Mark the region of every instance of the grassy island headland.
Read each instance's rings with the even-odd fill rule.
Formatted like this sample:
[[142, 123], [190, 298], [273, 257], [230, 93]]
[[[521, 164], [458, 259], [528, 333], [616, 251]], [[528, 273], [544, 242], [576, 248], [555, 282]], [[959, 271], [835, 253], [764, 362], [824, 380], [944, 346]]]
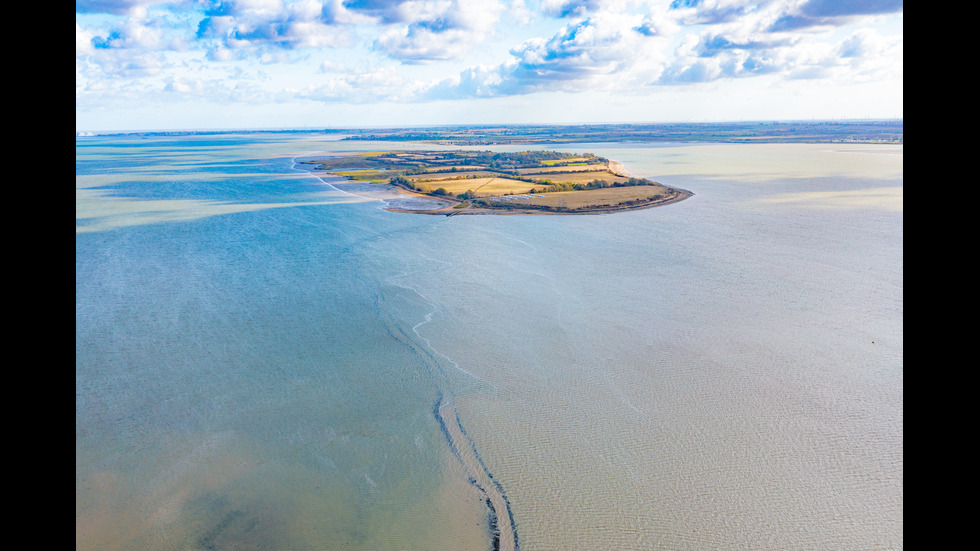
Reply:
[[577, 154], [548, 151], [497, 153], [489, 151], [388, 151], [352, 154], [310, 161], [319, 170], [356, 182], [389, 185], [403, 192], [442, 201], [444, 206], [434, 209], [389, 208], [393, 211], [451, 215], [462, 214], [579, 214], [612, 212], [657, 206], [680, 201], [694, 195], [688, 191], [669, 187], [647, 179], [631, 177], [619, 163], [589, 153]]

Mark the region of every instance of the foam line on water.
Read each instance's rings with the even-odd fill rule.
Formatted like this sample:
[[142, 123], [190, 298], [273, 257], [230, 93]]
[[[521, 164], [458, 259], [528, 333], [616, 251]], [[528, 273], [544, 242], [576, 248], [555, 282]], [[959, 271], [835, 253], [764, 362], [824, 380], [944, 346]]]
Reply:
[[476, 449], [475, 445], [462, 426], [455, 408], [455, 403], [451, 396], [443, 395], [436, 401], [435, 414], [454, 454], [465, 468], [472, 484], [479, 490], [484, 497], [487, 506], [492, 540], [491, 548], [495, 551], [517, 551], [520, 547], [516, 526], [510, 504], [500, 483], [494, 479]]
[[[488, 381], [465, 369], [457, 362], [433, 346], [431, 340], [420, 333], [419, 328], [431, 322], [437, 310], [435, 301], [426, 296], [417, 289], [403, 283], [396, 282], [395, 280], [407, 277], [428, 270], [417, 270], [413, 272], [405, 272], [401, 274], [387, 278], [385, 282], [398, 287], [404, 289], [413, 293], [420, 298], [429, 306], [430, 310], [424, 315], [423, 320], [413, 326], [412, 330], [418, 338], [424, 341], [425, 347], [435, 355], [443, 359], [450, 364], [457, 370], [497, 391], [497, 387]], [[450, 266], [448, 262], [441, 260], [429, 258], [424, 255], [419, 256], [428, 262], [440, 262]]]
[[[409, 340], [408, 344], [429, 361], [425, 363], [432, 368], [440, 381], [438, 397], [433, 413], [454, 455], [464, 468], [470, 482], [482, 495], [486, 506], [491, 535], [491, 548], [495, 551], [517, 551], [520, 547], [512, 510], [502, 486], [494, 477], [480, 456], [473, 441], [468, 435], [459, 418], [454, 397], [450, 391], [443, 364], [448, 363], [455, 369], [472, 377], [496, 391], [495, 386], [461, 367], [458, 363], [432, 346], [431, 340], [423, 336], [419, 329], [432, 321], [437, 310], [436, 303], [417, 289], [395, 280], [428, 270], [420, 270], [413, 272], [407, 272], [385, 279], [388, 284], [414, 293], [430, 308], [421, 321], [412, 326], [413, 339], [402, 330], [395, 330]], [[425, 261], [432, 262], [432, 258]]]

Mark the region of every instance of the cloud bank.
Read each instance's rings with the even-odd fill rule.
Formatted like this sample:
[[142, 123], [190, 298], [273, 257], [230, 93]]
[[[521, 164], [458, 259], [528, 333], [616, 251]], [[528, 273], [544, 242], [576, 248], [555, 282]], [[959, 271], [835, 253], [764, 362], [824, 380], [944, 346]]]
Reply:
[[315, 102], [410, 102], [522, 96], [544, 92], [573, 93], [583, 90], [639, 95], [655, 90], [762, 77], [784, 81], [858, 82], [902, 78], [902, 34], [875, 30], [874, 23], [903, 14], [902, 0], [833, 1], [821, 0], [445, 0], [76, 0], [76, 105], [78, 110], [133, 98], [198, 98], [216, 101], [286, 102], [291, 98]]

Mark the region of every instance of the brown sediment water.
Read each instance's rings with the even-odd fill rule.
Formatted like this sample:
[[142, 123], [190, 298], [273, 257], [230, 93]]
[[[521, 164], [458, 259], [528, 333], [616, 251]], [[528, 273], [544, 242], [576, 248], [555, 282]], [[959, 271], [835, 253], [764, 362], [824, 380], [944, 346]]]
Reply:
[[[239, 186], [235, 172], [216, 168], [228, 186], [185, 174], [190, 197], [217, 205], [247, 199], [233, 215], [158, 220], [152, 202], [128, 202], [123, 222], [111, 217], [118, 193], [140, 198], [161, 182], [133, 175], [167, 164], [134, 167], [126, 154], [107, 164], [115, 173], [77, 182], [91, 204], [77, 214], [76, 261], [76, 549], [264, 547], [270, 549], [536, 549], [617, 550], [902, 547], [902, 155], [857, 152], [840, 146], [709, 145], [614, 146], [596, 151], [622, 158], [632, 172], [698, 191], [699, 199], [671, 209], [606, 218], [466, 217], [451, 222], [385, 215], [371, 205], [339, 205], [362, 199], [318, 186]], [[302, 191], [304, 200], [337, 199], [337, 206], [252, 210], [251, 205], [284, 204]], [[100, 152], [78, 152], [80, 167], [102, 163]]]
[[454, 453], [466, 469], [472, 484], [480, 490], [484, 496], [489, 512], [490, 527], [493, 540], [491, 548], [495, 551], [515, 551], [519, 549], [519, 543], [513, 517], [509, 503], [500, 484], [495, 480], [482, 461], [473, 444], [460, 423], [453, 398], [442, 396], [436, 406], [436, 415]]

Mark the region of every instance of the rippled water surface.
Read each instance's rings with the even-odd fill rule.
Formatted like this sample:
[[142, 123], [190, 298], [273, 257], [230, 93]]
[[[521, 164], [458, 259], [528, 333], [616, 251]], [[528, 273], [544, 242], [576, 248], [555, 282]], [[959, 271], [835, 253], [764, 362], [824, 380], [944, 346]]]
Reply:
[[897, 549], [903, 546], [903, 146], [805, 145], [571, 144], [560, 148], [620, 160], [631, 173], [695, 192], [683, 203], [639, 211], [593, 216], [429, 216], [386, 212], [376, 194], [330, 186], [296, 163], [322, 153], [403, 145], [335, 141], [312, 133], [78, 138], [76, 142], [76, 541], [78, 549], [243, 549], [484, 550], [494, 546], [494, 527], [512, 526], [520, 550], [609, 549]]

